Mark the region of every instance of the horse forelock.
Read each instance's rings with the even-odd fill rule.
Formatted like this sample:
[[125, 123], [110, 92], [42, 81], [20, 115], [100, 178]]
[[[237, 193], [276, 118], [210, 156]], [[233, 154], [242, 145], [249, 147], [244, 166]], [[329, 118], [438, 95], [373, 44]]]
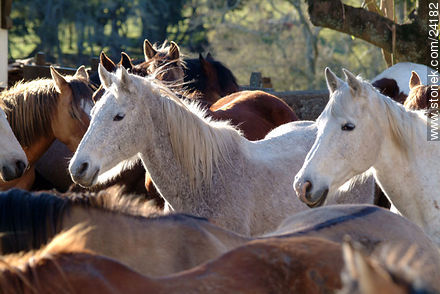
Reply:
[[0, 99], [4, 104], [3, 108], [13, 131], [17, 139], [22, 146], [29, 146], [39, 138], [50, 135], [51, 129], [52, 118], [56, 110], [59, 94], [56, 90], [54, 81], [49, 79], [41, 79], [28, 82], [20, 82], [10, 89], [0, 93]]
[[439, 87], [436, 85], [419, 85], [418, 87], [412, 88], [407, 98], [404, 103], [405, 108], [411, 110], [421, 110], [430, 108], [430, 104], [432, 92], [434, 87]]
[[71, 111], [74, 118], [83, 123], [81, 117], [80, 113], [84, 111], [84, 106], [87, 104], [93, 104], [92, 97], [94, 93], [92, 89], [87, 82], [81, 79], [71, 78], [70, 79], [66, 79], [72, 91], [72, 98]]
[[[384, 95], [377, 89], [368, 82], [358, 77], [358, 80], [361, 84], [361, 95], [365, 97], [353, 97], [351, 92], [347, 91], [348, 86], [344, 84], [345, 89], [338, 89], [333, 94], [330, 101], [330, 113], [336, 117], [343, 117], [350, 114], [347, 106], [353, 103], [353, 99], [368, 99], [367, 104], [371, 106], [378, 105], [377, 110], [371, 109], [369, 110], [380, 114], [382, 109], [385, 110], [386, 121], [389, 128], [392, 140], [396, 145], [404, 154], [409, 155], [408, 152], [411, 148], [414, 138], [415, 128], [413, 121], [410, 117], [414, 117], [419, 118], [426, 122], [421, 113], [415, 112], [407, 112], [403, 106]], [[341, 93], [337, 91], [343, 91], [346, 93]], [[373, 103], [377, 101], [379, 103]]]
[[[50, 135], [52, 130], [52, 120], [56, 110], [60, 94], [56, 90], [54, 81], [50, 79], [40, 79], [28, 82], [20, 82], [10, 89], [0, 93], [1, 106], [4, 110], [15, 136], [22, 146], [30, 146], [39, 138]], [[66, 77], [72, 91], [73, 97], [72, 99], [71, 110], [72, 115], [81, 122], [80, 111], [82, 111], [83, 102], [90, 101], [93, 93], [87, 83], [79, 79], [75, 79], [70, 77]]]

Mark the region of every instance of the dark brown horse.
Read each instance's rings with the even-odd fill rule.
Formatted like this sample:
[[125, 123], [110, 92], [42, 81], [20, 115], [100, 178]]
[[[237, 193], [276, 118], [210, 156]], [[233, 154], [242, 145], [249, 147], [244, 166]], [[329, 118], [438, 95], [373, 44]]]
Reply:
[[[145, 62], [130, 67], [129, 57], [125, 55], [123, 64], [127, 65], [131, 68], [131, 72], [138, 75], [144, 76], [156, 73], [158, 79], [164, 81], [176, 83], [182, 86], [186, 98], [195, 99], [208, 107], [222, 97], [239, 91], [239, 87], [233, 74], [229, 69], [220, 62], [212, 58], [211, 54], [208, 53], [206, 59], [200, 54], [198, 59], [183, 59], [180, 53], [180, 49], [176, 43], [170, 42], [169, 47], [165, 41], [160, 47], [153, 45], [146, 39], [144, 42], [144, 50]], [[158, 71], [159, 68], [163, 69]]]

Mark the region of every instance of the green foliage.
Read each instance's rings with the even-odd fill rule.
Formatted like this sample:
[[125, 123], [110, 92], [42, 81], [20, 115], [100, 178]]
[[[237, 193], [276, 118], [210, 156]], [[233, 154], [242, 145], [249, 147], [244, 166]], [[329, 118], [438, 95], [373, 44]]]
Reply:
[[[14, 26], [9, 35], [10, 58], [25, 58], [33, 55], [38, 51], [45, 51], [50, 61], [72, 66], [89, 63], [89, 57], [98, 56], [102, 49], [116, 60], [123, 50], [135, 57], [142, 58], [142, 42], [146, 38], [153, 42], [161, 42], [167, 39], [176, 41], [184, 52], [191, 57], [197, 57], [199, 52], [205, 53], [211, 52], [215, 58], [225, 63], [234, 73], [242, 85], [248, 84], [251, 71], [260, 71], [265, 76], [271, 77], [274, 88], [279, 91], [284, 90], [316, 89], [325, 87], [323, 72], [324, 66], [330, 66], [338, 73], [343, 66], [367, 78], [371, 78], [384, 69], [385, 65], [379, 49], [360, 40], [334, 31], [313, 27], [308, 21], [307, 8], [303, 0], [172, 0], [162, 1], [140, 0], [95, 0], [81, 1], [59, 0], [14, 0], [12, 15]], [[401, 0], [395, 2], [399, 10], [405, 3], [408, 11], [417, 4], [415, 0]], [[363, 2], [359, 0], [345, 1], [345, 3], [360, 7]]]

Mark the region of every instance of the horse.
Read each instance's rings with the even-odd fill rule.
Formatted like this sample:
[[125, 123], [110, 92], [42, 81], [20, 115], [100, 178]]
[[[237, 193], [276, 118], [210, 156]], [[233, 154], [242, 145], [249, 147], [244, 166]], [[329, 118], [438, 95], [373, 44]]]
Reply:
[[436, 180], [440, 175], [434, 159], [440, 155], [440, 147], [434, 142], [427, 141], [427, 117], [420, 111], [406, 111], [402, 105], [383, 95], [367, 82], [361, 80], [345, 69], [346, 82], [338, 78], [327, 68], [325, 72], [331, 99], [317, 121], [319, 134], [301, 169], [295, 177], [294, 187], [299, 199], [311, 206], [320, 205], [331, 192], [355, 176], [370, 170], [375, 179], [390, 201], [400, 213], [419, 225], [436, 243], [440, 245], [440, 216], [439, 212], [440, 194], [440, 183]]
[[70, 293], [205, 293], [324, 293], [341, 288], [339, 273], [342, 267], [341, 250], [337, 243], [315, 238], [295, 238], [291, 240], [274, 240], [256, 241], [227, 253], [219, 258], [203, 265], [175, 275], [156, 278], [142, 275], [116, 260], [91, 252], [84, 248], [84, 235], [88, 232], [77, 227], [56, 237], [50, 244], [39, 251], [20, 256], [15, 255], [3, 257], [0, 266], [0, 289], [2, 293], [51, 293], [55, 292]]
[[28, 82], [19, 82], [13, 87], [0, 93], [1, 106], [6, 114], [10, 125], [15, 135], [22, 147], [28, 159], [29, 169], [19, 178], [12, 181], [0, 183], [0, 190], [6, 190], [12, 187], [17, 187], [30, 190], [33, 184], [35, 176], [35, 162], [46, 152], [56, 138], [62, 142], [73, 152], [80, 141], [88, 126], [89, 117], [84, 110], [93, 93], [88, 84], [88, 76], [83, 65], [76, 72], [74, 76], [68, 76], [64, 77], [52, 67], [50, 68], [52, 79], [41, 79]]
[[404, 107], [409, 110], [426, 110], [430, 108], [438, 108], [439, 102], [438, 104], [438, 99], [432, 96], [433, 90], [438, 91], [438, 85], [423, 85], [419, 76], [414, 70], [411, 75], [410, 82], [409, 81], [410, 90], [409, 94], [407, 98], [404, 103]]
[[345, 266], [342, 272], [341, 277], [343, 285], [341, 290], [337, 293], [344, 294], [383, 294], [394, 293], [398, 294], [421, 293], [433, 294], [439, 292], [434, 289], [425, 281], [425, 277], [431, 275], [430, 268], [425, 266], [424, 260], [417, 259], [414, 255], [414, 246], [405, 252], [397, 247], [391, 248], [387, 248], [379, 257], [369, 256], [364, 253], [361, 245], [348, 241], [343, 244], [342, 250]]
[[3, 182], [11, 181], [22, 176], [26, 169], [28, 165], [28, 161], [26, 156], [21, 146], [15, 136], [10, 126], [5, 113], [2, 108], [2, 101], [0, 100], [0, 169], [0, 180]]
[[[227, 96], [218, 100], [207, 109], [207, 114], [214, 119], [219, 120], [228, 120], [242, 131], [242, 135], [251, 141], [263, 139], [269, 131], [283, 124], [294, 121], [298, 119], [293, 111], [284, 101], [273, 95], [260, 91], [242, 91]], [[148, 193], [148, 197], [154, 199], [158, 202], [159, 206], [163, 207], [163, 202], [150, 177], [146, 174], [145, 181], [145, 186]], [[131, 58], [123, 52], [120, 63], [126, 68], [131, 69], [132, 73], [142, 76], [147, 76], [147, 71], [143, 71], [135, 66], [126, 66], [123, 64], [131, 64]], [[101, 63], [108, 71], [112, 72], [116, 70], [116, 64], [103, 53], [101, 53]], [[136, 179], [140, 178], [142, 168], [140, 164], [137, 164], [129, 170], [139, 176], [131, 178]], [[118, 176], [115, 180], [108, 181], [109, 175], [114, 173], [108, 173], [97, 180], [101, 183], [104, 182], [113, 183], [120, 180]], [[180, 56], [178, 47], [175, 45], [177, 49], [167, 49], [166, 52], [176, 52], [177, 57]], [[95, 92], [94, 97], [101, 97], [104, 92], [102, 88], [100, 91]], [[202, 97], [198, 97], [197, 101], [206, 101], [207, 94]], [[116, 168], [123, 175], [128, 172], [123, 170]], [[168, 70], [168, 64], [165, 69], [159, 69], [160, 73]], [[149, 54], [145, 49], [145, 56]], [[205, 106], [208, 102], [202, 102]], [[170, 48], [175, 44], [171, 43]], [[156, 53], [155, 58], [160, 54]], [[143, 64], [141, 68], [146, 68]], [[219, 66], [219, 71], [223, 68]], [[142, 191], [134, 191], [138, 193]]]
[[[209, 52], [205, 59], [200, 53], [198, 59], [182, 59], [178, 45], [172, 41], [168, 47], [166, 41], [160, 46], [153, 45], [145, 38], [143, 49], [144, 49], [145, 62], [139, 64], [130, 68], [131, 72], [138, 75], [145, 76], [157, 71], [158, 67], [163, 69], [159, 73], [158, 78], [163, 81], [174, 82], [184, 87], [183, 91], [186, 98], [192, 99], [196, 99], [208, 108], [220, 98], [239, 91], [240, 90], [235, 77], [231, 71], [220, 62], [215, 60]], [[126, 65], [132, 62], [125, 62]]]
[[216, 258], [225, 253], [252, 240], [272, 238], [286, 238], [304, 236], [324, 238], [337, 243], [342, 243], [345, 235], [349, 235], [353, 240], [361, 243], [373, 253], [387, 244], [416, 244], [420, 251], [429, 256], [434, 265], [440, 264], [436, 258], [437, 250], [427, 236], [415, 225], [402, 217], [380, 208], [366, 205], [346, 205], [328, 206], [303, 212], [289, 217], [276, 229], [268, 234], [251, 238], [221, 228], [211, 223], [208, 219], [182, 214], [174, 214], [164, 215], [139, 196], [122, 195], [116, 190], [103, 191], [96, 195], [83, 194], [59, 195], [48, 193], [34, 193], [13, 189], [0, 195], [0, 212], [1, 254], [37, 249], [46, 244], [58, 233], [84, 222], [94, 227], [93, 233], [88, 235], [86, 244], [87, 248], [101, 254], [120, 260], [141, 273], [153, 276], [167, 275], [191, 268], [208, 260]]
[[[184, 72], [186, 80], [190, 75], [192, 83], [184, 85], [190, 90], [184, 92], [182, 99], [193, 99], [203, 106], [209, 106], [206, 113], [216, 120], [228, 120], [239, 128], [247, 139], [254, 141], [263, 139], [269, 131], [283, 124], [298, 120], [293, 110], [281, 99], [271, 94], [261, 91], [240, 91], [226, 96], [230, 91], [220, 90], [228, 87], [224, 80], [228, 78], [219, 79], [218, 76], [234, 76], [231, 74], [219, 74], [229, 70], [210, 57], [206, 60], [200, 57], [200, 67], [206, 72], [219, 72], [210, 74], [218, 80], [218, 91], [212, 92], [198, 89], [209, 88], [207, 80], [213, 79], [199, 74], [200, 69], [193, 69], [197, 66], [187, 66]], [[175, 71], [176, 65], [188, 63], [179, 59], [180, 53], [178, 46], [173, 41], [168, 48], [164, 42], [161, 51], [157, 51], [153, 56], [149, 52], [154, 49], [144, 49], [145, 56], [151, 56], [151, 63], [145, 62], [138, 65], [132, 65], [131, 59], [125, 52], [121, 53], [121, 60], [117, 65], [121, 65], [134, 75], [145, 77], [157, 70], [156, 78], [167, 83], [174, 90], [173, 83], [179, 84], [180, 74], [174, 73], [163, 79], [163, 74]], [[100, 56], [100, 62], [108, 72], [116, 72], [116, 64], [102, 52]], [[103, 89], [94, 93], [94, 101], [98, 100], [103, 94]], [[215, 66], [218, 70], [207, 69]], [[204, 93], [194, 95], [196, 91]], [[208, 59], [213, 63], [208, 65]], [[176, 62], [175, 66], [170, 62]], [[146, 40], [146, 44], [151, 44]], [[224, 83], [224, 87], [219, 86]]]
[[[70, 163], [69, 170], [75, 182], [86, 187], [95, 185], [99, 176], [122, 161], [139, 156], [160, 194], [165, 199], [168, 210], [173, 210], [210, 218], [219, 225], [247, 235], [255, 235], [269, 231], [288, 215], [308, 208], [294, 196], [288, 171], [299, 167], [314, 138], [314, 130], [310, 128], [303, 128], [297, 132], [275, 138], [253, 142], [243, 138], [238, 130], [225, 121], [213, 121], [197, 105], [180, 100], [176, 95], [153, 77], [144, 78], [130, 74], [121, 66], [115, 75], [99, 65], [100, 76], [106, 92], [93, 108], [91, 124]], [[367, 184], [363, 186], [357, 185], [356, 191], [363, 194], [373, 189]]]
[[[28, 253], [24, 256], [10, 255], [4, 257], [0, 267], [0, 286], [3, 293], [28, 293], [24, 290], [31, 289], [41, 294], [56, 289], [65, 293], [67, 288], [72, 293], [138, 293], [142, 292], [153, 293], [222, 293], [325, 293], [340, 289], [342, 285], [340, 275], [345, 260], [351, 270], [354, 266], [346, 247], [341, 251], [341, 244], [321, 238], [304, 236], [290, 236], [283, 238], [268, 238], [251, 241], [228, 252], [212, 260], [208, 261], [189, 270], [166, 276], [153, 277], [140, 274], [116, 260], [92, 252], [86, 247], [87, 235], [93, 234], [93, 230], [85, 229], [80, 225], [76, 225], [70, 230], [55, 237], [51, 243], [38, 251]], [[435, 272], [428, 266], [422, 269], [428, 279], [436, 281]], [[344, 289], [347, 290], [347, 280], [343, 275]], [[415, 257], [415, 247], [411, 247], [411, 257]], [[368, 280], [375, 277], [367, 276], [355, 277]], [[381, 210], [392, 216], [391, 212], [372, 207], [377, 210]], [[393, 289], [388, 285], [387, 289]], [[405, 268], [410, 270], [415, 268]]]
[[407, 62], [401, 62], [403, 63], [398, 63], [390, 67], [374, 78], [372, 80], [372, 85], [378, 89], [379, 89], [381, 93], [391, 98], [395, 101], [403, 104], [406, 98], [408, 97], [410, 90], [408, 83], [409, 79], [410, 81], [411, 72], [414, 71], [418, 72], [422, 77], [422, 82], [427, 85], [427, 78], [429, 73], [435, 73], [435, 71], [425, 65]]
[[169, 274], [188, 269], [217, 256], [246, 242], [248, 239], [214, 226], [205, 219], [184, 214], [160, 215], [163, 213], [140, 196], [121, 195], [119, 189], [111, 189], [95, 194], [76, 193], [69, 195], [62, 195], [44, 192], [34, 193], [15, 189], [0, 194], [0, 210], [1, 254], [37, 249], [48, 242], [58, 233], [85, 222], [93, 226], [93, 233], [87, 235], [86, 242], [87, 249], [118, 259], [141, 273], [156, 276]]

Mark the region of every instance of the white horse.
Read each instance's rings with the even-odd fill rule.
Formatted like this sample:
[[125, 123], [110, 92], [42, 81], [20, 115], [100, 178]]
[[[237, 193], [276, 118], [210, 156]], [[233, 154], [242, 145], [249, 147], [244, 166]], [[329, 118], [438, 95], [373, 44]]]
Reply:
[[440, 156], [440, 143], [427, 141], [427, 118], [422, 112], [406, 111], [403, 106], [381, 94], [370, 84], [356, 77], [345, 69], [346, 82], [339, 79], [327, 68], [325, 72], [328, 87], [332, 97], [318, 120], [318, 136], [305, 161], [303, 166], [295, 178], [294, 187], [299, 197], [306, 203], [319, 204], [326, 198], [327, 193], [334, 190], [351, 178], [370, 169], [379, 185], [399, 212], [420, 226], [436, 243], [440, 245], [440, 171], [437, 160]]
[[10, 181], [19, 177], [22, 176], [25, 170], [28, 165], [28, 161], [26, 156], [21, 146], [15, 136], [10, 126], [5, 113], [0, 106], [0, 180], [5, 181]]
[[[307, 206], [297, 199], [292, 188], [292, 175], [298, 171], [315, 137], [315, 129], [305, 126], [282, 136], [256, 142], [248, 141], [233, 127], [227, 122], [211, 121], [196, 105], [183, 102], [153, 77], [143, 78], [129, 74], [121, 67], [115, 75], [108, 72], [100, 65], [99, 72], [101, 80], [106, 92], [93, 108], [91, 123], [72, 160], [69, 169], [74, 181], [84, 186], [90, 186], [96, 183], [98, 176], [121, 162], [138, 154], [159, 192], [173, 210], [206, 217], [221, 226], [246, 235], [256, 235], [273, 230], [286, 216], [307, 209]], [[374, 187], [368, 187], [371, 195]]]

